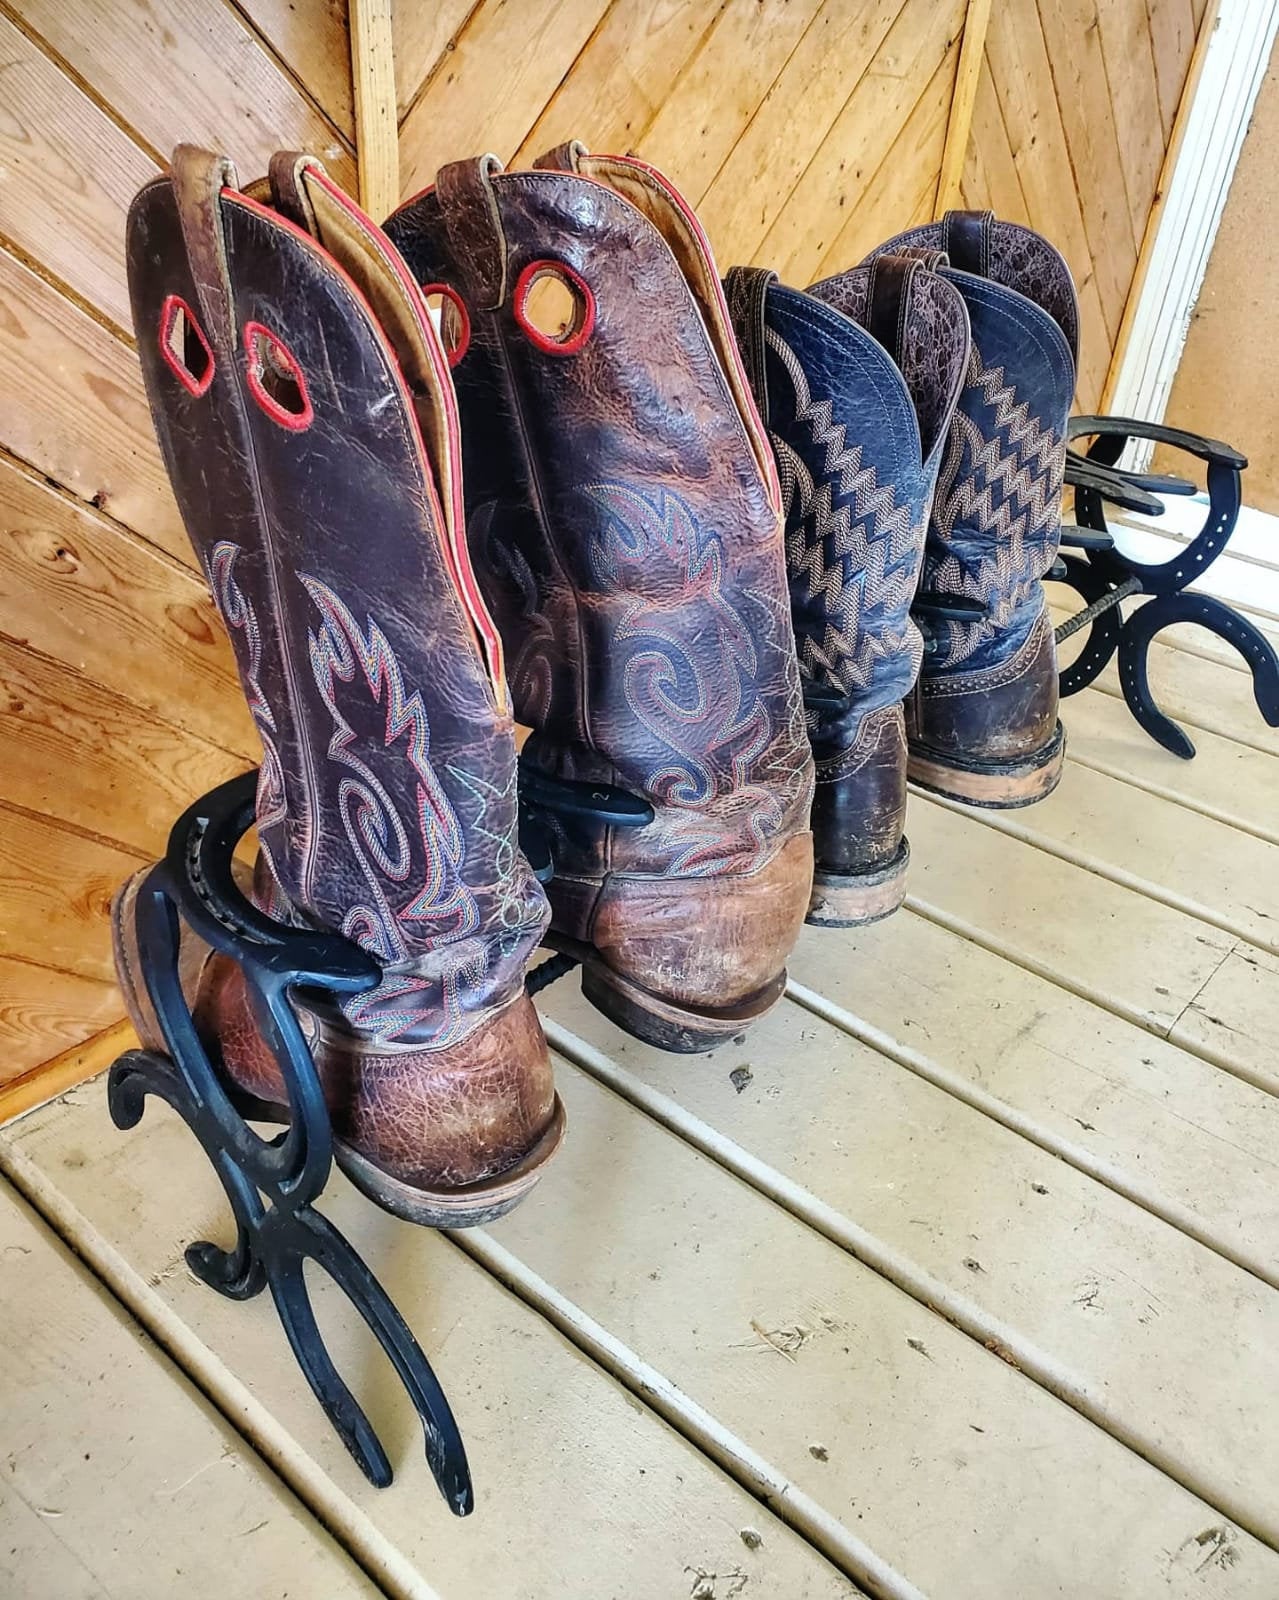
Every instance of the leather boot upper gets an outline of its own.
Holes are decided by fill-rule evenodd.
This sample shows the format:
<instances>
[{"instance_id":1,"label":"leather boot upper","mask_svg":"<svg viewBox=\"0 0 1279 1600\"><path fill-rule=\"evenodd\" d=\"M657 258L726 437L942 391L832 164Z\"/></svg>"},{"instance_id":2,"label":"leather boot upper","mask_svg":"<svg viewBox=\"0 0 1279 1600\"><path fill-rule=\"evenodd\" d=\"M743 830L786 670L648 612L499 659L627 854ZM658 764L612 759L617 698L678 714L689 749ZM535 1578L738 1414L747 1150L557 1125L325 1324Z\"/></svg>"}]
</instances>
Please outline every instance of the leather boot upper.
<instances>
[{"instance_id":1,"label":"leather boot upper","mask_svg":"<svg viewBox=\"0 0 1279 1600\"><path fill-rule=\"evenodd\" d=\"M526 960L548 920L545 900L516 847L515 747L500 642L474 581L463 534L455 404L443 356L419 294L392 249L311 160L278 157L270 182L241 193L229 163L185 146L175 154L173 173L144 187L129 212L128 261L135 330L157 433L183 517L232 641L241 680L263 744L257 822L271 911L292 921L339 930L380 958L385 976L377 989L344 1004L347 1023L363 1037L447 1050L520 991Z\"/></svg>"},{"instance_id":2,"label":"leather boot upper","mask_svg":"<svg viewBox=\"0 0 1279 1600\"><path fill-rule=\"evenodd\" d=\"M979 604L985 612L977 621L950 620L929 625L930 647L923 676L998 667L1021 651L1045 606L1041 580L1056 558L1068 415L1074 391L1079 321L1074 285L1062 256L1036 232L985 213L949 212L943 220L896 235L871 257L911 248L947 252L949 263L938 270L964 296L973 335L970 364L941 465L930 526L922 588L934 594L964 597Z\"/></svg>"},{"instance_id":3,"label":"leather boot upper","mask_svg":"<svg viewBox=\"0 0 1279 1600\"><path fill-rule=\"evenodd\" d=\"M817 866L830 872L853 873L883 864L901 842L906 783L900 705L914 684L923 650L911 613L923 563L926 529L939 462L969 357L968 323L961 295L920 259L888 257L825 281L806 293L781 286L772 272L736 268L725 279L734 325L778 464L786 516L787 569L809 734L818 771L813 820Z\"/></svg>"},{"instance_id":4,"label":"leather boot upper","mask_svg":"<svg viewBox=\"0 0 1279 1600\"><path fill-rule=\"evenodd\" d=\"M475 561L507 645L517 715L534 729L522 759L554 777L614 785L652 804L654 821L633 830L560 819L554 838L556 926L588 939L605 881L649 876L684 880L758 872L806 827L812 777L789 614L776 474L737 354L710 252L693 215L659 175L635 160L591 156L573 145L552 154L535 171L504 173L492 156L446 167L434 187L399 210L385 225L420 283L447 297L453 367L464 423L468 529ZM538 281L549 277L571 293L573 310L559 330L536 327L529 308Z\"/></svg>"}]
</instances>

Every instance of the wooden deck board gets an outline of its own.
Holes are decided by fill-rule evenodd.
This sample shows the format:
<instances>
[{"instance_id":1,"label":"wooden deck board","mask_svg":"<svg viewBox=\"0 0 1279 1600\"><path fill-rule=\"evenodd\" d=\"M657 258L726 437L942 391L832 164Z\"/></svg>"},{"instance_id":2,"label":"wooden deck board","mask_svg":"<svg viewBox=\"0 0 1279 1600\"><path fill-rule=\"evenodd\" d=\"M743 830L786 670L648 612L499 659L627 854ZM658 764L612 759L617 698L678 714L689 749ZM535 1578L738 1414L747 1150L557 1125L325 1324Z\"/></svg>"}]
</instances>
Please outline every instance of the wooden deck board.
<instances>
[{"instance_id":1,"label":"wooden deck board","mask_svg":"<svg viewBox=\"0 0 1279 1600\"><path fill-rule=\"evenodd\" d=\"M0 1412L4 1417L0 1496L0 1590L8 1600L196 1600L220 1600L225 1595L372 1597L380 1592L239 1437L208 1405L7 1185L0 1181L0 1345L8 1354L0 1369Z\"/></svg>"},{"instance_id":2,"label":"wooden deck board","mask_svg":"<svg viewBox=\"0 0 1279 1600\"><path fill-rule=\"evenodd\" d=\"M668 1380L743 1445L766 1460L804 1513L810 1503L838 1532L846 1562L862 1540L899 1579L888 1592L995 1596L1043 1593L1055 1574L1069 1571L1084 1593L1130 1597L1178 1592L1179 1565L1204 1531L1224 1525L1232 1562L1210 1575L1208 1594L1271 1594L1279 1583L1279 1557L992 1354L612 1094L566 1065L559 1074L576 1133L536 1199L495 1229L495 1241ZM563 1412L574 1386L552 1366L561 1342L503 1296L441 1240L386 1221L339 1184L330 1209L359 1238L427 1344L460 1412L500 1555L486 1549L490 1585L502 1593L500 1560L518 1561L525 1593L541 1593L538 1558L523 1530L552 1521L560 1528L559 1562L610 1569L600 1530L616 1536L615 1557L634 1570L637 1507L624 1519L616 1497L637 1495L635 1461L602 1407L602 1378L577 1356L579 1384L594 1389L589 1404ZM362 1489L302 1393L267 1308L230 1307L171 1269L177 1242L209 1228L217 1197L188 1140L160 1113L149 1140L122 1139L87 1162L88 1106L39 1112L16 1125L6 1140L53 1181L156 1291L280 1416L379 1524L389 1527L443 1592L465 1595L476 1552L464 1529L442 1534L443 1511L423 1499L422 1470L399 1398L374 1386L395 1421L404 1485L380 1497ZM682 1502L703 1543L684 1547L683 1563L719 1570L705 1531L721 1526L704 1482ZM792 1355L781 1349L801 1326L814 1332Z\"/></svg>"},{"instance_id":3,"label":"wooden deck board","mask_svg":"<svg viewBox=\"0 0 1279 1600\"><path fill-rule=\"evenodd\" d=\"M414 1229L374 1210L342 1180L336 1178L325 1208L387 1283L445 1385L463 1430L477 1491L477 1511L464 1523L451 1518L431 1483L414 1417L384 1363L337 1295L319 1285L316 1310L338 1364L388 1441L398 1476L392 1489L379 1492L367 1485L318 1411L293 1361L269 1303L235 1304L213 1294L184 1271L181 1247L197 1237L224 1237L225 1201L201 1153L173 1114L153 1104L139 1132L125 1137L109 1128L100 1080L0 1132L0 1167L25 1186L58 1192L79 1250L110 1265L116 1289L138 1308L157 1302L190 1330L187 1358L233 1409L248 1411L251 1399L274 1419L261 1448L289 1459L321 1498L324 1517L395 1574L420 1574L420 1587L388 1580L389 1592L426 1598L426 1587L449 1600L488 1595L550 1600L624 1593L628 1600L682 1600L697 1586L697 1572L721 1575L720 1595L731 1594L730 1574L745 1573L755 1594L826 1600L852 1593L848 1582L789 1529L438 1234ZM761 1533L757 1550L742 1541L742 1528Z\"/></svg>"},{"instance_id":4,"label":"wooden deck board","mask_svg":"<svg viewBox=\"0 0 1279 1600\"><path fill-rule=\"evenodd\" d=\"M1161 753L1129 720L1112 674L1062 707L1071 740L1061 789L1025 813L980 816L915 795L907 819L914 852L908 910L864 931L804 930L792 961L789 999L740 1042L693 1060L652 1052L615 1031L566 980L542 1000L572 1129L563 1155L532 1199L495 1228L447 1239L392 1222L335 1179L326 1207L383 1277L427 1347L460 1416L480 1494L475 1522L454 1524L433 1493L407 1408L336 1296L318 1290L321 1322L392 1447L400 1478L384 1495L367 1488L314 1408L267 1306L221 1302L181 1269L181 1245L221 1226L217 1183L172 1116L157 1109L127 1138L109 1130L99 1087L77 1092L0 1132L0 1166L51 1216L144 1327L164 1329L182 1363L391 1595L466 1600L472 1595L814 1598L853 1593L1014 1600L1057 1594L1119 1599L1279 1594L1279 1518L1271 1490L1279 1464L1279 1066L1279 831L1272 805L1279 739L1258 717L1245 673L1197 630L1175 629L1152 650L1156 695L1200 745L1193 764ZM96 1594L71 1557L49 1552L66 1595ZM51 1534L27 1520L12 1541L32 1564Z\"/></svg>"},{"instance_id":5,"label":"wooden deck board","mask_svg":"<svg viewBox=\"0 0 1279 1600\"><path fill-rule=\"evenodd\" d=\"M826 1022L788 1002L756 1026L741 1045L690 1064L627 1039L566 985L553 998L551 1013L572 1032L553 1036L557 1047L620 1091L657 1089L700 1127L675 1114L670 1126L695 1142L702 1128L714 1131L703 1147L745 1176L759 1160L784 1180L783 1204L986 1344L996 1344L1047 1388L1272 1541L1279 1542L1269 1418L1254 1399L1275 1383L1279 1301L1273 1288L1130 1201ZM1220 1316L1232 1326L1233 1360L1219 1363ZM1269 1239L1273 1261L1279 1215L1271 1208Z\"/></svg>"}]
</instances>

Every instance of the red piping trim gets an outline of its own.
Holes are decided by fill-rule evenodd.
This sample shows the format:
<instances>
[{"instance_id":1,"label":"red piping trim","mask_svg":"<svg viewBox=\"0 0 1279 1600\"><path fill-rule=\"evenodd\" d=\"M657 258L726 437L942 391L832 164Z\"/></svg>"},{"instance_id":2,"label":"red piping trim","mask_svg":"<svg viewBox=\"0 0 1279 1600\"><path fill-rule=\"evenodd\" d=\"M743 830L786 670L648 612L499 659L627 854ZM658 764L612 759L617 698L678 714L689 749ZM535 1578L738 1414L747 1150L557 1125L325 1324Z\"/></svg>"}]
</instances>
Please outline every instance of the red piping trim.
<instances>
[{"instance_id":1,"label":"red piping trim","mask_svg":"<svg viewBox=\"0 0 1279 1600\"><path fill-rule=\"evenodd\" d=\"M185 300L176 294L169 294L162 304L159 327L159 347L164 360L183 387L194 397L199 397L206 393L213 380L215 369L214 354L198 320ZM193 330L207 358L207 365L203 376L197 379L178 357L170 342L175 317L180 310L189 327Z\"/></svg>"},{"instance_id":2,"label":"red piping trim","mask_svg":"<svg viewBox=\"0 0 1279 1600\"><path fill-rule=\"evenodd\" d=\"M582 349L593 331L596 318L596 302L593 292L580 274L564 262L550 259L540 259L529 263L520 274L515 287L512 306L515 320L531 341L546 353L558 356L571 356ZM528 319L526 305L528 296L539 277L546 275L558 276L568 281L577 291L583 307L576 329L563 340L547 336Z\"/></svg>"},{"instance_id":3,"label":"red piping trim","mask_svg":"<svg viewBox=\"0 0 1279 1600\"><path fill-rule=\"evenodd\" d=\"M291 351L275 333L260 322L250 321L244 325L243 337L247 360L247 376L248 386L259 406L277 424L291 431L302 432L309 428L315 417L304 374ZM302 408L299 412L288 409L270 394L263 384L263 362L257 346L259 339L267 341L298 387Z\"/></svg>"},{"instance_id":4,"label":"red piping trim","mask_svg":"<svg viewBox=\"0 0 1279 1600\"><path fill-rule=\"evenodd\" d=\"M452 305L460 318L461 329L456 345L450 346L444 343L442 330L439 335L450 368L455 368L467 352L471 338L471 320L465 303L459 292L453 286L440 282L421 284L421 292L424 302L433 294L438 294Z\"/></svg>"},{"instance_id":5,"label":"red piping trim","mask_svg":"<svg viewBox=\"0 0 1279 1600\"><path fill-rule=\"evenodd\" d=\"M423 342L437 379L446 419L450 452L459 469L450 474L452 519L445 519L411 396L395 353L370 307L369 314L400 385L421 452L424 475L443 540L445 556L459 597L479 636L495 695L503 709L509 709L509 692L506 686L503 644L476 581L465 539L465 518L461 482L461 439L456 397L443 347L432 323L421 292L398 251L375 224L327 175L317 171L315 177L331 196L372 233L385 261L403 285L411 308L423 332ZM367 301L348 275L343 273L355 294L367 307ZM302 234L316 249L323 249L306 234ZM343 271L335 260L332 265Z\"/></svg>"}]
</instances>

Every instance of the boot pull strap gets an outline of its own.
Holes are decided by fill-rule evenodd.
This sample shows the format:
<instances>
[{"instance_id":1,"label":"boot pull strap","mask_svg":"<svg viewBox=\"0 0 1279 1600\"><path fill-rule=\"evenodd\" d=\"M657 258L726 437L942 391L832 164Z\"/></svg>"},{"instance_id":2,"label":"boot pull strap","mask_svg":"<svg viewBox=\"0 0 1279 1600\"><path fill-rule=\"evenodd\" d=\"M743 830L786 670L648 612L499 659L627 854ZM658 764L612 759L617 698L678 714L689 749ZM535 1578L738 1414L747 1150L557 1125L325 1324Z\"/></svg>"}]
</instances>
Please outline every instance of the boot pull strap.
<instances>
[{"instance_id":1,"label":"boot pull strap","mask_svg":"<svg viewBox=\"0 0 1279 1600\"><path fill-rule=\"evenodd\" d=\"M220 209L222 189L238 187L235 169L229 159L192 145L182 144L175 149L172 160L172 181L190 268L202 314L211 339L220 354L227 358L235 351L237 343L232 294Z\"/></svg>"},{"instance_id":2,"label":"boot pull strap","mask_svg":"<svg viewBox=\"0 0 1279 1600\"><path fill-rule=\"evenodd\" d=\"M437 174L435 189L444 219L452 251L482 309L495 309L505 302L508 288L508 252L492 178L504 169L496 155L488 155L445 165Z\"/></svg>"},{"instance_id":3,"label":"boot pull strap","mask_svg":"<svg viewBox=\"0 0 1279 1600\"><path fill-rule=\"evenodd\" d=\"M536 159L533 164L534 168L540 170L551 170L572 173L580 173L580 159L589 153L586 146L579 140L572 140L561 144Z\"/></svg>"},{"instance_id":4,"label":"boot pull strap","mask_svg":"<svg viewBox=\"0 0 1279 1600\"><path fill-rule=\"evenodd\" d=\"M916 274L923 269L919 259L903 255L890 254L876 257L872 264L868 300L868 330L893 358L899 368L903 366L904 337L912 287Z\"/></svg>"},{"instance_id":5,"label":"boot pull strap","mask_svg":"<svg viewBox=\"0 0 1279 1600\"><path fill-rule=\"evenodd\" d=\"M761 418L766 428L769 420L765 357L765 319L767 295L771 286L778 281L777 273L764 268L750 267L733 267L724 278L725 296L733 329Z\"/></svg>"},{"instance_id":6,"label":"boot pull strap","mask_svg":"<svg viewBox=\"0 0 1279 1600\"><path fill-rule=\"evenodd\" d=\"M288 219L313 238L320 238L320 231L305 179L308 171L315 171L324 177L326 169L319 160L307 154L293 151L281 151L272 156L269 166L269 179L272 197L276 208Z\"/></svg>"},{"instance_id":7,"label":"boot pull strap","mask_svg":"<svg viewBox=\"0 0 1279 1600\"><path fill-rule=\"evenodd\" d=\"M950 260L945 250L911 246L894 250L894 254L905 259L917 261L927 270L935 272L950 265Z\"/></svg>"},{"instance_id":8,"label":"boot pull strap","mask_svg":"<svg viewBox=\"0 0 1279 1600\"><path fill-rule=\"evenodd\" d=\"M993 211L952 211L945 213L942 226L943 244L952 266L958 270L982 277L989 276L991 240L994 217Z\"/></svg>"}]
</instances>

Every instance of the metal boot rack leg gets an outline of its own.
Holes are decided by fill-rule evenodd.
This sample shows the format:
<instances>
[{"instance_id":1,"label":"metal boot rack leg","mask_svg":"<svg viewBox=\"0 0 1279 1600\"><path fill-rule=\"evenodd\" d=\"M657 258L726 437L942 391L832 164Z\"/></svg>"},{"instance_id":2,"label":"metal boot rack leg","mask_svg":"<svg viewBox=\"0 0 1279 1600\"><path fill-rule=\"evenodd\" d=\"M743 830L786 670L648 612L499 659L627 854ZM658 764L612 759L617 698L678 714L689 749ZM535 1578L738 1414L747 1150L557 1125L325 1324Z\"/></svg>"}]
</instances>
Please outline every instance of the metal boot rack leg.
<instances>
[{"instance_id":1,"label":"metal boot rack leg","mask_svg":"<svg viewBox=\"0 0 1279 1600\"><path fill-rule=\"evenodd\" d=\"M285 927L260 914L238 890L230 869L236 844L254 820L255 775L250 773L216 789L182 815L172 832L165 860L154 868L135 901L140 968L168 1051L132 1050L113 1063L107 1084L110 1114L120 1129L137 1125L149 1093L166 1100L193 1131L219 1175L234 1216L238 1238L230 1251L201 1240L185 1251L187 1265L204 1283L231 1299L249 1299L268 1287L293 1352L324 1412L369 1480L379 1487L392 1482L391 1464L371 1424L332 1363L316 1321L303 1272L308 1260L323 1268L360 1314L389 1357L423 1425L427 1462L451 1511L463 1516L473 1509L473 1491L462 1439L446 1398L421 1348L380 1283L347 1239L313 1206L329 1176L332 1157L330 1122L314 1062L288 997L293 989L333 998L364 992L380 981L376 962L345 939ZM179 980L181 926L241 967L256 1020L284 1078L290 1115L288 1130L268 1142L246 1120L264 1109L232 1090L198 1034Z\"/></svg>"},{"instance_id":2,"label":"metal boot rack leg","mask_svg":"<svg viewBox=\"0 0 1279 1600\"><path fill-rule=\"evenodd\" d=\"M1255 700L1267 725L1279 727L1279 656L1263 634L1235 610L1214 597L1185 591L1225 549L1242 507L1241 474L1247 459L1225 444L1175 429L1130 418L1083 416L1070 420L1069 437L1093 439L1085 455L1067 451L1066 482L1075 488L1076 527L1063 528L1061 544L1080 553L1062 555L1049 576L1073 588L1087 604L1055 632L1059 643L1087 626L1089 634L1081 654L1060 675L1060 694L1070 696L1093 682L1117 652L1123 695L1136 721L1159 744L1185 760L1196 752L1188 734L1155 705L1149 686L1148 662L1150 643L1162 629L1176 622L1191 622L1207 628L1238 650L1251 670ZM1207 463L1208 510L1201 529L1177 555L1162 563L1141 563L1117 551L1105 520L1103 501L1155 516L1165 509L1156 494L1195 494L1195 483L1176 476L1125 471L1115 465L1132 438L1158 442L1181 450ZM1138 593L1153 597L1125 620L1121 603Z\"/></svg>"}]
</instances>

